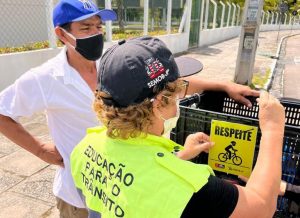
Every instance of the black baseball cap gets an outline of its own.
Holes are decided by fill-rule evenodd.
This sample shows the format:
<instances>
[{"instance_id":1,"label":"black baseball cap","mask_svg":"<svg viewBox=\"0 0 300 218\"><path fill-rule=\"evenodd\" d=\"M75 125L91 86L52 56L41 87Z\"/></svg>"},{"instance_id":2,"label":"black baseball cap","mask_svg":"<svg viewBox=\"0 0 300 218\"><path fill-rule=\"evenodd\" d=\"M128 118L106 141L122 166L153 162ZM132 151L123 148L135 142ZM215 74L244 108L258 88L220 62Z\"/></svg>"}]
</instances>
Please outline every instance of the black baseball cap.
<instances>
[{"instance_id":1,"label":"black baseball cap","mask_svg":"<svg viewBox=\"0 0 300 218\"><path fill-rule=\"evenodd\" d=\"M196 73L202 70L202 63L195 59L184 57L175 58L171 52L161 40L157 38L148 36L144 36L125 41L124 39L107 50L103 55L100 62L98 77L98 90L106 93L112 97L108 99L102 98L105 104L117 107L126 107L132 105L139 104L147 98L152 98L157 94L157 90L162 90L165 85L169 82L172 82L183 76L188 76Z\"/></svg>"}]
</instances>

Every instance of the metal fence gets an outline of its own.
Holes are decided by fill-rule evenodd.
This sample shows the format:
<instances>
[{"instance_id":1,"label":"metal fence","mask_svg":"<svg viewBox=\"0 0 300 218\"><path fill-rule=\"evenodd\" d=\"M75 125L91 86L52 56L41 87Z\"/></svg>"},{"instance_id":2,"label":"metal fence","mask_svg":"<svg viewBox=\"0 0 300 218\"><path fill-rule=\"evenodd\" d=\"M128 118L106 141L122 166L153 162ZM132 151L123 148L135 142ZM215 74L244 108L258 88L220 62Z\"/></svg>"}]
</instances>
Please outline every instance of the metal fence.
<instances>
[{"instance_id":1,"label":"metal fence","mask_svg":"<svg viewBox=\"0 0 300 218\"><path fill-rule=\"evenodd\" d=\"M52 21L52 16L53 6L60 0L0 0L0 48L28 46L33 43L45 43L45 47L50 41L50 47L54 47L56 43ZM172 2L171 9L170 28L172 32L177 32L181 21L186 0L178 0L174 1L168 0L150 0L147 7L148 15L147 19L145 19L145 6L143 1L128 2L124 1L123 4L123 9L120 14L117 5L116 0L107 1L97 1L93 1L101 8L110 7L118 13L118 15L123 17L123 26L125 31L121 33L119 30L120 20L113 22L111 27L112 27L113 32L119 33L112 39L117 39L116 37L126 38L135 36L137 34L142 35L145 30L144 21L148 20L147 32L154 32L151 34L167 34L167 27L168 1ZM109 28L105 24L104 27ZM43 47L43 45L39 45L39 47ZM112 40L110 37L108 41Z\"/></svg>"},{"instance_id":2,"label":"metal fence","mask_svg":"<svg viewBox=\"0 0 300 218\"><path fill-rule=\"evenodd\" d=\"M53 26L49 26L49 21L51 21L51 15L52 11L52 7L48 4L53 2L46 0L45 1L39 0L0 0L0 41L0 47L4 47L21 46L25 44L48 40L48 29Z\"/></svg>"},{"instance_id":3,"label":"metal fence","mask_svg":"<svg viewBox=\"0 0 300 218\"><path fill-rule=\"evenodd\" d=\"M228 2L224 3L222 1L208 0L203 0L202 7L203 14L202 17L202 22L201 29L211 29L227 27L235 26L239 26L241 22L242 15L243 9L237 4Z\"/></svg>"},{"instance_id":4,"label":"metal fence","mask_svg":"<svg viewBox=\"0 0 300 218\"><path fill-rule=\"evenodd\" d=\"M177 32L181 32L181 24L184 19L186 0L124 0L121 12L119 10L117 0L94 0L100 8L110 7L123 17L123 25L125 32L120 33L120 20L112 23L112 26L104 25L108 28L106 36L109 42L113 39L133 37L139 34L155 34L157 35ZM56 43L52 21L52 15L53 7L59 0L0 0L0 48L11 47L25 47L29 44L38 42L47 44L50 41L50 47L54 47ZM213 0L202 0L201 5L201 14L200 23L197 27L203 30L236 26L240 25L243 9L237 4L227 2L225 3ZM294 17L287 13L283 14L266 12L262 12L262 25L277 25L280 23L285 25L298 24L299 15ZM111 37L111 30L119 35ZM39 49L44 45L38 45Z\"/></svg>"}]
</instances>

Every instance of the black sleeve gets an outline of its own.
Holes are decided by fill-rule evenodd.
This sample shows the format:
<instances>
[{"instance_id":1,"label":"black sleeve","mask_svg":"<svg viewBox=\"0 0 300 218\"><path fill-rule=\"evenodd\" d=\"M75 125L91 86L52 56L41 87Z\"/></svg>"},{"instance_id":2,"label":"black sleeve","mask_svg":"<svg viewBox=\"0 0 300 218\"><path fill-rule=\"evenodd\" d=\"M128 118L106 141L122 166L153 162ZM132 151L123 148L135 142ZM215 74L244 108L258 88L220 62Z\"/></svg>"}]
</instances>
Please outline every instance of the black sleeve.
<instances>
[{"instance_id":1,"label":"black sleeve","mask_svg":"<svg viewBox=\"0 0 300 218\"><path fill-rule=\"evenodd\" d=\"M182 214L182 218L204 217L215 218L226 218L230 216L235 208L237 203L239 194L236 186L218 178L214 176L210 176L206 185L201 188L198 192L194 194L188 203Z\"/></svg>"},{"instance_id":2,"label":"black sleeve","mask_svg":"<svg viewBox=\"0 0 300 218\"><path fill-rule=\"evenodd\" d=\"M285 193L283 197L285 197L296 202L298 205L300 202L300 186L298 186L287 183L287 185Z\"/></svg>"}]
</instances>

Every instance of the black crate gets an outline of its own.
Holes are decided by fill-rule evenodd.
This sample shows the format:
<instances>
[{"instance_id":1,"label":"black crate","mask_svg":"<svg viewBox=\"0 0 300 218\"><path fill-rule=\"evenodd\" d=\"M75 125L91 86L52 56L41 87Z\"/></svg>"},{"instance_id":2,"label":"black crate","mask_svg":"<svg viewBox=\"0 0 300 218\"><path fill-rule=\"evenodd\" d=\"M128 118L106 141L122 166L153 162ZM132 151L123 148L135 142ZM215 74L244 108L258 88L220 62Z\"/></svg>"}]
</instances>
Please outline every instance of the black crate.
<instances>
[{"instance_id":1,"label":"black crate","mask_svg":"<svg viewBox=\"0 0 300 218\"><path fill-rule=\"evenodd\" d=\"M201 131L209 135L211 126L211 120L213 119L255 126L259 126L258 119L258 107L255 98L249 98L253 105L252 109L237 103L222 92L206 92L201 95L197 95L184 99L181 103L180 117L178 121L177 126L171 133L171 139L178 143L183 145L186 138L189 134ZM300 185L300 101L291 99L280 99L285 108L286 118L286 123L284 137L282 168L282 179L292 184ZM295 211L291 212L291 205L294 203L290 200L285 198L279 197L278 202L278 211L274 217L299 217L300 213ZM230 181L234 183L243 184L237 177L237 176L215 171L216 176ZM197 163L207 163L208 155L204 153L192 160ZM261 135L260 129L258 132L253 165L254 167L259 149L259 143Z\"/></svg>"}]
</instances>

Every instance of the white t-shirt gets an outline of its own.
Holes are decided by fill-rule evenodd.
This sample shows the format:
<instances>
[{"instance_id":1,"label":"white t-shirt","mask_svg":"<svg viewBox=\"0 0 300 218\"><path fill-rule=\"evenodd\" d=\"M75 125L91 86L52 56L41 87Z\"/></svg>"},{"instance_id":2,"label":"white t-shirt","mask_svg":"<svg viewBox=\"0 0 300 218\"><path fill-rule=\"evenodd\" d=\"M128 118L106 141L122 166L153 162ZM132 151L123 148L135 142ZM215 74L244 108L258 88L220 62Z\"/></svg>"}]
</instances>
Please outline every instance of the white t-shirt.
<instances>
[{"instance_id":1,"label":"white t-shirt","mask_svg":"<svg viewBox=\"0 0 300 218\"><path fill-rule=\"evenodd\" d=\"M93 92L77 71L68 64L65 48L59 54L42 65L36 68L30 70L17 79L14 84L3 90L0 94L0 114L8 116L17 121L19 117L30 116L37 112L45 111L47 116L47 120L51 136L64 161L65 168L59 168L56 173L54 181L53 190L54 194L66 202L77 207L84 208L85 206L78 194L73 181L71 174L69 157L73 149L85 135L87 128L100 125L92 108L94 97Z\"/></svg>"}]
</instances>

